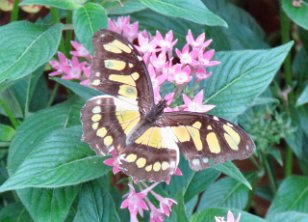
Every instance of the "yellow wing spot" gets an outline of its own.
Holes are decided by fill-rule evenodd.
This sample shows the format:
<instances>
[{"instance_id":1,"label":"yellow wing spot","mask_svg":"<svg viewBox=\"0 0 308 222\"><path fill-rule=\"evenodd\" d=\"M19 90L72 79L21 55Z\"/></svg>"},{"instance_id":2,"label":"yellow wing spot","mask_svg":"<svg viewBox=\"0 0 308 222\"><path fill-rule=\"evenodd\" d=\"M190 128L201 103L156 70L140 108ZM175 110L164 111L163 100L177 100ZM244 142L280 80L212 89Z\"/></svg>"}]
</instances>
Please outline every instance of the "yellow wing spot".
<instances>
[{"instance_id":1,"label":"yellow wing spot","mask_svg":"<svg viewBox=\"0 0 308 222\"><path fill-rule=\"evenodd\" d=\"M150 172L152 169L152 165L149 165L145 167L145 171Z\"/></svg>"},{"instance_id":2,"label":"yellow wing spot","mask_svg":"<svg viewBox=\"0 0 308 222\"><path fill-rule=\"evenodd\" d=\"M196 121L193 125L193 127L198 128L196 129L200 129L202 124L201 123L200 121Z\"/></svg>"},{"instance_id":3,"label":"yellow wing spot","mask_svg":"<svg viewBox=\"0 0 308 222\"><path fill-rule=\"evenodd\" d=\"M114 139L110 136L108 136L104 138L104 143L106 146L110 146L112 144L113 140Z\"/></svg>"},{"instance_id":4,"label":"yellow wing spot","mask_svg":"<svg viewBox=\"0 0 308 222\"><path fill-rule=\"evenodd\" d=\"M96 106L92 109L92 113L97 114L95 113L100 113L101 111L101 107L100 106Z\"/></svg>"},{"instance_id":5,"label":"yellow wing spot","mask_svg":"<svg viewBox=\"0 0 308 222\"><path fill-rule=\"evenodd\" d=\"M180 142L185 142L190 140L190 136L185 126L180 126L176 127L171 127L172 131L173 131L177 138Z\"/></svg>"},{"instance_id":6,"label":"yellow wing spot","mask_svg":"<svg viewBox=\"0 0 308 222\"><path fill-rule=\"evenodd\" d=\"M167 170L169 167L169 163L167 161L163 161L161 167L163 171Z\"/></svg>"},{"instance_id":7,"label":"yellow wing spot","mask_svg":"<svg viewBox=\"0 0 308 222\"><path fill-rule=\"evenodd\" d=\"M132 86L136 86L136 84L132 77L129 75L122 75L112 74L108 76L109 80L113 81L127 84Z\"/></svg>"},{"instance_id":8,"label":"yellow wing spot","mask_svg":"<svg viewBox=\"0 0 308 222\"><path fill-rule=\"evenodd\" d=\"M114 40L111 44L116 47L127 53L131 53L131 51L132 51L130 47L118 40Z\"/></svg>"},{"instance_id":9,"label":"yellow wing spot","mask_svg":"<svg viewBox=\"0 0 308 222\"><path fill-rule=\"evenodd\" d=\"M199 130L190 126L188 126L187 129L189 132L191 136L197 151L201 151L203 149L203 145L201 140L200 138L200 134Z\"/></svg>"},{"instance_id":10,"label":"yellow wing spot","mask_svg":"<svg viewBox=\"0 0 308 222\"><path fill-rule=\"evenodd\" d=\"M131 68L135 66L131 63L128 63L130 69Z\"/></svg>"},{"instance_id":11,"label":"yellow wing spot","mask_svg":"<svg viewBox=\"0 0 308 222\"><path fill-rule=\"evenodd\" d=\"M136 100L137 98L137 89L135 87L123 84L123 85L120 86L119 89L118 93L123 96L127 98Z\"/></svg>"},{"instance_id":12,"label":"yellow wing spot","mask_svg":"<svg viewBox=\"0 0 308 222\"><path fill-rule=\"evenodd\" d=\"M130 75L132 76L134 80L138 80L140 76L138 72L135 72Z\"/></svg>"},{"instance_id":13,"label":"yellow wing spot","mask_svg":"<svg viewBox=\"0 0 308 222\"><path fill-rule=\"evenodd\" d=\"M126 161L130 163L135 161L137 159L137 155L132 153L127 156L126 157Z\"/></svg>"},{"instance_id":14,"label":"yellow wing spot","mask_svg":"<svg viewBox=\"0 0 308 222\"><path fill-rule=\"evenodd\" d=\"M148 142L150 138L152 131L153 128L150 128L148 129L138 138L137 139L135 142L138 144L142 144L147 145Z\"/></svg>"},{"instance_id":15,"label":"yellow wing spot","mask_svg":"<svg viewBox=\"0 0 308 222\"><path fill-rule=\"evenodd\" d=\"M161 168L161 166L160 161L159 163L158 161L154 163L153 167L153 171L158 172Z\"/></svg>"},{"instance_id":16,"label":"yellow wing spot","mask_svg":"<svg viewBox=\"0 0 308 222\"><path fill-rule=\"evenodd\" d=\"M92 84L92 85L96 86L100 85L101 81L98 79L97 79L93 81Z\"/></svg>"},{"instance_id":17,"label":"yellow wing spot","mask_svg":"<svg viewBox=\"0 0 308 222\"><path fill-rule=\"evenodd\" d=\"M122 50L118 48L111 43L107 43L109 44L104 44L103 46L105 50L110 52L118 54L122 53Z\"/></svg>"},{"instance_id":18,"label":"yellow wing spot","mask_svg":"<svg viewBox=\"0 0 308 222\"><path fill-rule=\"evenodd\" d=\"M115 60L112 59L108 60L104 60L104 64L106 68L113 70L115 70L120 71L124 69L126 65L126 62L119 60Z\"/></svg>"},{"instance_id":19,"label":"yellow wing spot","mask_svg":"<svg viewBox=\"0 0 308 222\"><path fill-rule=\"evenodd\" d=\"M208 125L207 128L208 130L212 130L212 126L210 125Z\"/></svg>"},{"instance_id":20,"label":"yellow wing spot","mask_svg":"<svg viewBox=\"0 0 308 222\"><path fill-rule=\"evenodd\" d=\"M146 164L146 159L142 157L140 157L136 162L137 167L139 168L143 168Z\"/></svg>"},{"instance_id":21,"label":"yellow wing spot","mask_svg":"<svg viewBox=\"0 0 308 222\"><path fill-rule=\"evenodd\" d=\"M238 145L232 138L229 134L225 133L224 132L224 137L228 144L232 150L238 150Z\"/></svg>"},{"instance_id":22,"label":"yellow wing spot","mask_svg":"<svg viewBox=\"0 0 308 222\"><path fill-rule=\"evenodd\" d=\"M235 143L239 144L241 139L240 136L234 129L227 125L223 125L224 130L229 134L234 141Z\"/></svg>"},{"instance_id":23,"label":"yellow wing spot","mask_svg":"<svg viewBox=\"0 0 308 222\"><path fill-rule=\"evenodd\" d=\"M151 135L148 142L148 145L152 147L161 148L161 144L162 136L161 138L160 128L156 127L152 128L152 130Z\"/></svg>"},{"instance_id":24,"label":"yellow wing spot","mask_svg":"<svg viewBox=\"0 0 308 222\"><path fill-rule=\"evenodd\" d=\"M99 123L97 122L96 122L92 124L92 129L95 130L98 128Z\"/></svg>"},{"instance_id":25,"label":"yellow wing spot","mask_svg":"<svg viewBox=\"0 0 308 222\"><path fill-rule=\"evenodd\" d=\"M214 132L210 132L206 137L206 140L208 144L209 148L212 153L220 153L221 149L218 139L215 133Z\"/></svg>"},{"instance_id":26,"label":"yellow wing spot","mask_svg":"<svg viewBox=\"0 0 308 222\"><path fill-rule=\"evenodd\" d=\"M91 119L93 122L97 122L101 120L102 116L99 114L94 114Z\"/></svg>"},{"instance_id":27,"label":"yellow wing spot","mask_svg":"<svg viewBox=\"0 0 308 222\"><path fill-rule=\"evenodd\" d=\"M103 128L98 129L96 133L97 136L102 138L105 137L106 133L107 135L107 131L105 127L101 127Z\"/></svg>"}]
</instances>

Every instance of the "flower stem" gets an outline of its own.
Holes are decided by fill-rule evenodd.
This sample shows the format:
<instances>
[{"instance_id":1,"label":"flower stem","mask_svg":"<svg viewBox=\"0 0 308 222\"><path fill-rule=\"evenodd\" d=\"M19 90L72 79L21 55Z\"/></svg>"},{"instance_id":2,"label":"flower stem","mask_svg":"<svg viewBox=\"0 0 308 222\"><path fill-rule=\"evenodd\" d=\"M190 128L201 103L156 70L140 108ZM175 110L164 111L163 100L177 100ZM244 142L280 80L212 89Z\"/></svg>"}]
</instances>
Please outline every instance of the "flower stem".
<instances>
[{"instance_id":1,"label":"flower stem","mask_svg":"<svg viewBox=\"0 0 308 222\"><path fill-rule=\"evenodd\" d=\"M11 19L10 17L11 22L16 21L18 20L19 10L19 5L18 7L19 1L20 0L14 0L13 5L13 9L11 13Z\"/></svg>"},{"instance_id":2,"label":"flower stem","mask_svg":"<svg viewBox=\"0 0 308 222\"><path fill-rule=\"evenodd\" d=\"M281 35L282 43L286 43L290 41L290 21L286 14L285 13L281 7L280 15L281 27ZM293 79L292 78L292 72L291 57L289 53L283 64L284 71L286 84L288 86L292 86ZM285 176L286 177L292 174L293 155L292 150L288 146L287 148L285 160L285 166L284 170ZM294 104L294 95L292 91L291 91L288 97L288 101L287 108L289 112L289 104Z\"/></svg>"},{"instance_id":3,"label":"flower stem","mask_svg":"<svg viewBox=\"0 0 308 222\"><path fill-rule=\"evenodd\" d=\"M266 169L270 184L271 189L273 194L275 194L277 189L277 187L273 172L272 167L270 166L268 157L264 156L264 161L265 169Z\"/></svg>"},{"instance_id":4,"label":"flower stem","mask_svg":"<svg viewBox=\"0 0 308 222\"><path fill-rule=\"evenodd\" d=\"M59 88L59 83L55 83L54 87L52 91L51 95L47 104L47 107L50 107L54 101L54 100Z\"/></svg>"}]
</instances>

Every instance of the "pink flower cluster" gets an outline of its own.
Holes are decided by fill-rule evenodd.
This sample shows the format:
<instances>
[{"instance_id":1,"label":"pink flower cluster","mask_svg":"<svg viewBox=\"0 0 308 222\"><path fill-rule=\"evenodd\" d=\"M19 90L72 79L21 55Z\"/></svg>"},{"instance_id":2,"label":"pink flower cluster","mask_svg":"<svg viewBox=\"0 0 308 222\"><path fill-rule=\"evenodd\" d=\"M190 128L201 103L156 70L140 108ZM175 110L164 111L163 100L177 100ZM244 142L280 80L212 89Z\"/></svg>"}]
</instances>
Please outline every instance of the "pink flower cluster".
<instances>
[{"instance_id":1,"label":"pink flower cluster","mask_svg":"<svg viewBox=\"0 0 308 222\"><path fill-rule=\"evenodd\" d=\"M237 216L236 220L233 214L230 210L228 210L227 217L227 221L225 221L225 218L223 217L216 217L215 215L215 222L238 222L240 221L241 214L239 212L238 218Z\"/></svg>"},{"instance_id":2,"label":"pink flower cluster","mask_svg":"<svg viewBox=\"0 0 308 222\"><path fill-rule=\"evenodd\" d=\"M130 189L129 193L125 195L126 199L121 203L121 208L128 208L130 215L130 222L138 222L138 217L137 219L138 213L142 218L144 211L150 211L150 222L163 222L166 217L170 215L172 205L177 203L172 199L163 197L153 191L153 188L159 183L155 183L150 186L145 185L147 184L141 184L145 187L141 192L137 192L132 184L128 184ZM159 209L152 203L148 197L148 193L151 193L155 199L159 202Z\"/></svg>"},{"instance_id":3,"label":"pink flower cluster","mask_svg":"<svg viewBox=\"0 0 308 222\"><path fill-rule=\"evenodd\" d=\"M207 72L207 68L219 64L220 62L212 60L215 53L214 49L206 50L213 40L206 40L204 32L195 39L190 29L186 37L186 43L182 49L174 49L177 42L171 30L163 36L158 30L153 37L148 31L139 31L139 27L138 22L130 23L130 17L120 17L114 21L109 19L108 25L110 30L120 33L130 41L135 44L136 48L142 56L150 75L154 92L155 103L162 99L161 90L162 85L167 82L172 82L175 86L175 91L169 93L164 96L168 106L165 111L176 111L183 110L187 111L204 112L211 110L214 105L203 105L203 90L198 92L192 100L187 95L182 94L184 105L171 108L173 101L179 97L174 92L182 93L183 88L192 80L195 85L200 81L210 77L211 73ZM91 56L85 47L75 41L71 41L74 51L71 51L72 56L71 60L67 58L60 51L58 54L59 61L54 60L49 63L56 70L49 74L52 76L61 75L63 79L72 80L81 80L81 84L87 85L91 70L90 69ZM176 58L172 56L176 53Z\"/></svg>"}]
</instances>

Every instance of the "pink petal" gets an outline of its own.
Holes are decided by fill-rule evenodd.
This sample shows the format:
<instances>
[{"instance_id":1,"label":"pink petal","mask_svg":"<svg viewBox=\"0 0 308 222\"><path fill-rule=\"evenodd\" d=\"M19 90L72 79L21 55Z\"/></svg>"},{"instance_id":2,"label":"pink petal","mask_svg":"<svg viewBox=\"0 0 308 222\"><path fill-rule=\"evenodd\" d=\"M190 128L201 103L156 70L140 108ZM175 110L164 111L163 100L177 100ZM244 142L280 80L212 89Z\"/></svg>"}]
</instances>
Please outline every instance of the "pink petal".
<instances>
[{"instance_id":1,"label":"pink petal","mask_svg":"<svg viewBox=\"0 0 308 222\"><path fill-rule=\"evenodd\" d=\"M186 94L184 94L182 95L184 103L184 104L188 106L192 101Z\"/></svg>"},{"instance_id":2,"label":"pink petal","mask_svg":"<svg viewBox=\"0 0 308 222\"><path fill-rule=\"evenodd\" d=\"M227 222L234 222L234 217L233 213L229 210L228 209L227 218Z\"/></svg>"},{"instance_id":3,"label":"pink petal","mask_svg":"<svg viewBox=\"0 0 308 222\"><path fill-rule=\"evenodd\" d=\"M196 103L203 104L203 96L204 98L203 90L202 90L194 97L193 101Z\"/></svg>"}]
</instances>

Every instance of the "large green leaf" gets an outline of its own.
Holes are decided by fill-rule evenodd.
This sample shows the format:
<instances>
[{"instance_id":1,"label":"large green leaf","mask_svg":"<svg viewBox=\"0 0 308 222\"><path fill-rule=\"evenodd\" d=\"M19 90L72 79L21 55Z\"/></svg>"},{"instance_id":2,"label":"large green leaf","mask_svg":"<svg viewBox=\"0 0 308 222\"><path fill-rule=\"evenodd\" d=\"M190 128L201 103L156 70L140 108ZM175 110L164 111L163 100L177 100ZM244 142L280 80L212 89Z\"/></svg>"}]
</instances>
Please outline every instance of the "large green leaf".
<instances>
[{"instance_id":1,"label":"large green leaf","mask_svg":"<svg viewBox=\"0 0 308 222\"><path fill-rule=\"evenodd\" d=\"M74 11L73 18L73 24L75 29L75 33L79 41L92 53L93 51L92 39L94 34L99 30L103 28L107 28L107 17L105 9L101 6L95 3L88 3Z\"/></svg>"},{"instance_id":2,"label":"large green leaf","mask_svg":"<svg viewBox=\"0 0 308 222\"><path fill-rule=\"evenodd\" d=\"M198 206L198 210L209 208L221 207L239 209L244 209L248 202L249 198L249 189L239 182L229 177L225 177L210 185L208 189L204 192Z\"/></svg>"},{"instance_id":3,"label":"large green leaf","mask_svg":"<svg viewBox=\"0 0 308 222\"><path fill-rule=\"evenodd\" d=\"M215 221L215 216L219 217L223 217L226 218L227 216L228 208L209 208L211 209L206 209L198 212L191 217L190 222L211 222ZM237 218L240 212L241 215L240 222L266 222L263 219L249 213L231 209L231 211L236 219Z\"/></svg>"},{"instance_id":4,"label":"large green leaf","mask_svg":"<svg viewBox=\"0 0 308 222\"><path fill-rule=\"evenodd\" d=\"M289 211L293 211L305 213L308 213L308 177L300 176L292 176L285 179L280 186L276 194L267 214L268 219L275 214L284 212Z\"/></svg>"},{"instance_id":5,"label":"large green leaf","mask_svg":"<svg viewBox=\"0 0 308 222\"><path fill-rule=\"evenodd\" d=\"M3 124L0 124L0 140L1 142L5 141L8 142L6 141L11 141L15 133L15 131L11 126Z\"/></svg>"},{"instance_id":6,"label":"large green leaf","mask_svg":"<svg viewBox=\"0 0 308 222\"><path fill-rule=\"evenodd\" d=\"M42 5L52 7L69 10L73 10L79 8L87 0L24 0L19 4L20 6L25 5Z\"/></svg>"},{"instance_id":7,"label":"large green leaf","mask_svg":"<svg viewBox=\"0 0 308 222\"><path fill-rule=\"evenodd\" d=\"M211 167L227 175L245 185L247 188L252 189L250 184L247 180L243 175L239 169L230 161L226 162L221 164L213 165Z\"/></svg>"},{"instance_id":8,"label":"large green leaf","mask_svg":"<svg viewBox=\"0 0 308 222\"><path fill-rule=\"evenodd\" d=\"M209 10L200 0L189 1L183 0L140 0L141 4L142 3L151 9L161 14L172 17L177 17L200 24L212 26L223 26L227 27L227 23L222 19Z\"/></svg>"},{"instance_id":9,"label":"large green leaf","mask_svg":"<svg viewBox=\"0 0 308 222\"><path fill-rule=\"evenodd\" d=\"M54 222L55 221L64 221L68 214L71 206L77 195L80 189L80 186L75 186L73 187L69 187L54 189L34 189L36 188L19 190L18 189L17 193L23 203L29 212L34 221Z\"/></svg>"},{"instance_id":10,"label":"large green leaf","mask_svg":"<svg viewBox=\"0 0 308 222\"><path fill-rule=\"evenodd\" d=\"M284 11L294 22L303 28L307 30L308 28L308 5L306 1L303 1L303 2L300 7L294 7L292 3L293 3L293 1L287 0L281 0L281 4Z\"/></svg>"},{"instance_id":11,"label":"large green leaf","mask_svg":"<svg viewBox=\"0 0 308 222\"><path fill-rule=\"evenodd\" d=\"M269 222L289 222L293 221L298 222L307 222L308 214L306 213L301 213L293 211L287 211L289 212L284 212L276 214L275 214L271 217L266 220Z\"/></svg>"},{"instance_id":12,"label":"large green leaf","mask_svg":"<svg viewBox=\"0 0 308 222\"><path fill-rule=\"evenodd\" d=\"M11 23L5 26L0 27L0 46L1 44L0 53L0 85L5 81L9 81L18 79L30 74L32 72L45 63L56 53L60 40L62 28L62 24L57 24L50 26L33 24L23 21Z\"/></svg>"},{"instance_id":13,"label":"large green leaf","mask_svg":"<svg viewBox=\"0 0 308 222\"><path fill-rule=\"evenodd\" d=\"M129 14L146 9L146 6L142 4L138 1L132 0L124 0L120 2L116 1L112 2L113 1L108 2L104 2L103 5L106 9L108 11L108 15L114 15Z\"/></svg>"},{"instance_id":14,"label":"large green leaf","mask_svg":"<svg viewBox=\"0 0 308 222\"><path fill-rule=\"evenodd\" d=\"M119 216L115 208L114 202L110 194L106 192L104 186L103 182L94 181L84 184L82 187L82 189L79 195L79 201L76 215L73 222L85 222L83 221L92 222L101 222L110 221L115 222L120 221Z\"/></svg>"},{"instance_id":15,"label":"large green leaf","mask_svg":"<svg viewBox=\"0 0 308 222\"><path fill-rule=\"evenodd\" d=\"M217 171L213 169L206 169L195 173L190 182L185 192L185 202L187 202L191 200L195 195L197 195L205 190L219 177L220 173Z\"/></svg>"},{"instance_id":16,"label":"large green leaf","mask_svg":"<svg viewBox=\"0 0 308 222\"><path fill-rule=\"evenodd\" d=\"M263 92L269 85L289 51L293 43L289 43L269 50L250 50L227 52L218 52L216 55L215 60L221 61L221 64L210 70L214 74L199 86L205 89L205 102L216 105L213 114L229 119L233 119L244 112L247 108L251 106L255 98Z\"/></svg>"},{"instance_id":17,"label":"large green leaf","mask_svg":"<svg viewBox=\"0 0 308 222\"><path fill-rule=\"evenodd\" d=\"M103 94L103 92L98 91L94 89L87 87L75 82L67 80L65 80L58 78L50 78L53 80L59 83L67 88L71 90L77 95L84 99L85 100L87 100L95 96L97 96L101 94Z\"/></svg>"},{"instance_id":18,"label":"large green leaf","mask_svg":"<svg viewBox=\"0 0 308 222\"><path fill-rule=\"evenodd\" d=\"M31 149L33 150L29 153L20 166L0 188L0 192L17 189L22 189L31 187L48 188L53 188L78 184L87 181L97 178L107 173L110 168L102 164L102 158L99 156L93 155L93 151L85 144L80 141L81 135L81 129L80 125L75 127L58 130L50 134Z\"/></svg>"},{"instance_id":19,"label":"large green leaf","mask_svg":"<svg viewBox=\"0 0 308 222\"><path fill-rule=\"evenodd\" d=\"M298 98L296 104L298 106L304 105L304 104L308 103L308 86L306 86L301 94Z\"/></svg>"},{"instance_id":20,"label":"large green leaf","mask_svg":"<svg viewBox=\"0 0 308 222\"><path fill-rule=\"evenodd\" d=\"M4 206L0 211L0 221L3 222L30 222L32 221L30 216L27 212L25 208L19 203L14 203Z\"/></svg>"}]
</instances>

